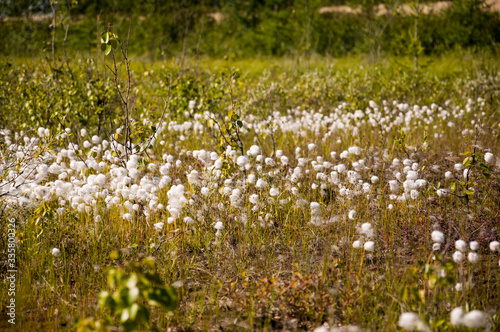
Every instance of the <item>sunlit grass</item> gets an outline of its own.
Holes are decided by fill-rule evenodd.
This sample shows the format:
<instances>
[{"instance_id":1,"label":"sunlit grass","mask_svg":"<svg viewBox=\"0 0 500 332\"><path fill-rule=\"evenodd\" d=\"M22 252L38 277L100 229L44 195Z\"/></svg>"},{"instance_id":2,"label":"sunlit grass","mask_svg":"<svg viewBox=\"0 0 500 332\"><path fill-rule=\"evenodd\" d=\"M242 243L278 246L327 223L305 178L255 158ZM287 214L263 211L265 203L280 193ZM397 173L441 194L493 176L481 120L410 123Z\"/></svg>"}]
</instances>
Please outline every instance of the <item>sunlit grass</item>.
<instances>
[{"instance_id":1,"label":"sunlit grass","mask_svg":"<svg viewBox=\"0 0 500 332\"><path fill-rule=\"evenodd\" d=\"M157 269L166 284L177 285L180 307L172 313L153 308L152 323L160 328L207 330L312 330L326 323L331 327L351 324L374 330L396 330L402 312L416 312L432 329L459 329L450 323L450 310L456 307L483 310L488 316L488 326L494 330L499 324L500 279L498 253L487 249L490 242L499 239L499 176L498 60L462 55L420 59L422 73L413 77L411 59L388 58L376 63L364 57L333 59L318 57L307 60L266 58L234 60L200 58L196 72L196 59L184 59L185 72L176 67L180 59L152 63L140 58L131 59L135 93L138 97L134 128L142 130L141 121L156 123L167 88L166 77L178 77L162 130L143 160L158 167L148 170L145 165L129 166L143 173L128 183L112 171L123 164L105 156L105 147L93 156L83 142L96 134L98 121L90 114L85 138L79 131L83 126L79 115L94 111L95 104L76 105L75 123L63 123L73 129L66 141L58 136L65 129L54 121L49 134L60 139L50 147L52 159L44 161L47 165L64 162L67 168L79 158L61 155L61 149L68 149L68 140L79 144L84 160L104 162L102 168L73 169L63 181L86 180L93 174L106 174L106 182L89 196L80 190L66 195L36 194L36 185L57 187L58 172L46 174L20 194L31 200L20 207L9 199L1 200L1 218L15 217L18 224L18 329L72 329L77 318L88 317L102 318L105 314L97 305L98 292L106 288L106 269L154 255ZM274 166L249 155L249 168L243 171L216 138L218 132L203 119L204 111L225 117L230 100L227 76L237 67L243 75L234 84L234 92L245 127L241 137L246 153L252 145L260 145L260 154L275 161ZM454 195L438 196L436 190L456 188L455 195L462 195L463 170L454 170L455 164L464 164L464 153L475 146L475 159L489 165L488 177L472 165L474 191L468 202ZM10 72L5 68L1 86L17 100L7 106L13 113L25 97L11 93L28 85L43 97L51 77L38 73L24 83L9 81ZM457 239L480 241L479 264L452 262ZM183 184L186 201L178 218L171 224L168 191L176 184ZM412 200L402 186L411 167L426 183ZM199 149L216 152L217 158L225 156L218 176L212 159L206 164L192 155ZM104 72L75 65L77 93L87 85L86 76ZM146 199L118 192L133 186L155 188ZM339 171L337 183L329 175L341 163L360 177L350 182L348 173ZM433 252L432 230L443 231L445 240L440 249ZM223 187L243 190L241 203L234 205ZM374 240L374 251L353 248L354 240ZM264 189L245 183L251 173L268 183ZM311 224L311 202L318 202L320 226ZM11 59L15 65L39 66L39 60ZM203 132L194 132L192 127L174 127L196 121L204 126ZM301 162L297 157L306 158L298 180L292 180L293 171ZM21 116L6 114L13 122L1 124L14 130ZM82 100L113 96L93 90ZM369 222L373 228L373 235L361 234L360 225ZM189 182L191 170L199 171L201 185ZM325 170L315 169L312 161L332 163ZM155 179L167 175L171 181L161 188ZM399 177L400 189L391 191L389 182ZM188 100L195 100L198 108L189 114ZM138 203L138 210L129 211L125 202ZM341 154L354 146L361 148L343 158ZM287 165L277 155L277 149L290 160ZM167 171L161 170L169 158L163 154L173 156ZM492 163L484 159L488 150L495 157ZM224 225L218 236L214 226L218 221ZM122 255L114 260L109 254L117 249ZM258 204L249 201L251 194L258 194ZM454 179L445 179L445 171L453 171ZM117 197L118 204L110 204L106 197ZM195 223L187 226L183 218L192 217ZM371 185L365 193L358 181ZM366 113L351 120L357 109ZM118 115L112 129L122 126ZM279 190L277 197L270 194L271 187ZM33 127L43 125L27 117ZM58 258L52 254L53 248L61 250ZM27 136L38 137L36 127ZM424 105L433 110L419 114ZM210 188L208 195L202 194L201 187ZM160 232L153 225L163 222ZM73 181L74 189L84 186ZM106 107L117 108L110 100ZM2 291L2 304L8 299ZM407 158L409 170L402 163Z\"/></svg>"}]
</instances>

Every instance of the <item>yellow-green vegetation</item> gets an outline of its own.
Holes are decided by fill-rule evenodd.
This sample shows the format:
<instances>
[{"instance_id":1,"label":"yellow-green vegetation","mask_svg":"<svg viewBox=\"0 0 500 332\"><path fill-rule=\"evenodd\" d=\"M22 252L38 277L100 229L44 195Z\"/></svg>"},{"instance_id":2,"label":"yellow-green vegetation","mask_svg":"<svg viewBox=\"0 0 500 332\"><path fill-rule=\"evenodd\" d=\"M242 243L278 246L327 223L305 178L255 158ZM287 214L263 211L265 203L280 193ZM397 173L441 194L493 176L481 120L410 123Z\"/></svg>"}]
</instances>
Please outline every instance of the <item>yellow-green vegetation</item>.
<instances>
[{"instance_id":1,"label":"yellow-green vegetation","mask_svg":"<svg viewBox=\"0 0 500 332\"><path fill-rule=\"evenodd\" d=\"M16 326L0 319L0 329L24 330L151 329L178 331L201 330L304 330L345 328L389 331L401 329L465 331L470 328L499 330L500 290L500 158L500 78L497 60L488 53L459 52L441 57L421 57L415 73L412 58L334 58L314 56L308 61L265 57L238 61L186 58L152 62L133 56L126 61L118 43L96 57L57 58L55 71L52 59L3 59L0 68L0 215L2 234L2 281L8 277L8 220L15 219ZM2 314L10 297L5 288L0 294ZM114 37L101 35L104 44Z\"/></svg>"}]
</instances>

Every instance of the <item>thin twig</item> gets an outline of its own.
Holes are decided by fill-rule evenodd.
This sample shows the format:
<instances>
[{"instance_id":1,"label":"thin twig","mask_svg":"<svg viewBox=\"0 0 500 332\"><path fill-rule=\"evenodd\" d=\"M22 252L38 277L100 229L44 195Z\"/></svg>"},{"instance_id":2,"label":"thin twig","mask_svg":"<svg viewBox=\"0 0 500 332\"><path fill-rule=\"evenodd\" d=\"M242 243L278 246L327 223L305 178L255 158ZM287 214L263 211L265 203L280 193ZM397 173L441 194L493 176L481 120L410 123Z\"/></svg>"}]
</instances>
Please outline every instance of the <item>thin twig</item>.
<instances>
[{"instance_id":1,"label":"thin twig","mask_svg":"<svg viewBox=\"0 0 500 332\"><path fill-rule=\"evenodd\" d=\"M167 99L164 99L164 101L165 105L159 120L159 122L153 133L149 138L147 142L142 149L141 152L144 152L150 144L150 143L152 140L156 135L163 122L164 115L166 111L170 100L171 94L171 82L169 82L169 88L168 92Z\"/></svg>"},{"instance_id":2,"label":"thin twig","mask_svg":"<svg viewBox=\"0 0 500 332\"><path fill-rule=\"evenodd\" d=\"M171 240L176 237L180 234L184 232L182 231L183 232L179 232L168 238L163 238L157 246L153 251L151 254L152 255L156 254L155 253L161 246L164 242Z\"/></svg>"},{"instance_id":3,"label":"thin twig","mask_svg":"<svg viewBox=\"0 0 500 332\"><path fill-rule=\"evenodd\" d=\"M68 2L68 23L67 27L64 23L64 18L60 20L63 27L65 30L65 35L63 39L62 48L63 46L63 52L67 68L72 80L74 80L74 76L70 67L68 59L65 44L68 36L69 26L70 28L71 18L70 5Z\"/></svg>"},{"instance_id":4,"label":"thin twig","mask_svg":"<svg viewBox=\"0 0 500 332\"><path fill-rule=\"evenodd\" d=\"M50 3L53 15L52 28L52 49L53 65L53 69L56 70L57 68L55 53L55 47L56 27L56 14L57 10L56 8L56 4L55 0L51 0Z\"/></svg>"}]
</instances>

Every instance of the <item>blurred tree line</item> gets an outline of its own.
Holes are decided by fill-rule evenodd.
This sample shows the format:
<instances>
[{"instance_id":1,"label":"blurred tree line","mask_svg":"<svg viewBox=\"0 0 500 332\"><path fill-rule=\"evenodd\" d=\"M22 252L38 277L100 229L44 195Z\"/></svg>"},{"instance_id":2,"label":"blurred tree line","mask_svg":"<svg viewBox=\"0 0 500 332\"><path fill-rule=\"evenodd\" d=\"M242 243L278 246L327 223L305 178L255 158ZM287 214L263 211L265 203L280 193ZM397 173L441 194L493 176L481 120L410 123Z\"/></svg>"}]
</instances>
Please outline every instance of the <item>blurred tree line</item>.
<instances>
[{"instance_id":1,"label":"blurred tree line","mask_svg":"<svg viewBox=\"0 0 500 332\"><path fill-rule=\"evenodd\" d=\"M454 0L452 6L438 13L422 14L415 10L413 15L404 15L393 12L380 16L375 9L380 3L390 10L402 4L404 0L333 0L191 0L171 1L149 0L144 1L128 0L60 0L56 2L52 0L2 0L0 4L0 54L29 56L39 54L41 50L51 51L52 33L57 48L61 48L64 40L68 54L93 52L97 46L100 32L111 29L123 37L127 36L130 26L130 53L141 55L147 55L154 59L173 56L190 56L205 55L217 57L240 58L262 55L303 57L315 54L338 56L363 53L378 56L382 54L409 55L417 51L428 54L438 54L457 48L488 48L496 51L500 38L500 14L489 10L484 0ZM354 8L360 6L360 12L354 14L334 12L320 13L320 8L335 5L348 5ZM411 8L418 9L417 4L421 5L428 2L407 3ZM56 22L55 27L51 15L56 12Z\"/></svg>"}]
</instances>

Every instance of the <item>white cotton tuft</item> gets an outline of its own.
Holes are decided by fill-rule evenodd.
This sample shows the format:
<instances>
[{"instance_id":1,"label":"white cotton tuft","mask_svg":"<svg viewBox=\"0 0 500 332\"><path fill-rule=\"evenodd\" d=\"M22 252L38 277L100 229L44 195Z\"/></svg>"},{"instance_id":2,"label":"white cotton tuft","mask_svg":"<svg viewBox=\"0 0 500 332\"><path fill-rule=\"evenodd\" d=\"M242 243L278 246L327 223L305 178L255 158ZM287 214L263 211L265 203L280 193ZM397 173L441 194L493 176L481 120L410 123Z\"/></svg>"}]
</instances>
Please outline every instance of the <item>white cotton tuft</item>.
<instances>
[{"instance_id":1,"label":"white cotton tuft","mask_svg":"<svg viewBox=\"0 0 500 332\"><path fill-rule=\"evenodd\" d=\"M275 161L271 158L265 158L265 164L272 167L276 166L276 165Z\"/></svg>"},{"instance_id":2,"label":"white cotton tuft","mask_svg":"<svg viewBox=\"0 0 500 332\"><path fill-rule=\"evenodd\" d=\"M457 251L452 255L453 260L457 263L461 263L464 259L464 255L461 251Z\"/></svg>"},{"instance_id":3,"label":"white cotton tuft","mask_svg":"<svg viewBox=\"0 0 500 332\"><path fill-rule=\"evenodd\" d=\"M455 248L460 251L463 252L465 252L467 250L467 246L465 241L461 240L457 240L455 243Z\"/></svg>"},{"instance_id":4,"label":"white cotton tuft","mask_svg":"<svg viewBox=\"0 0 500 332\"><path fill-rule=\"evenodd\" d=\"M102 187L106 184L106 176L103 174L98 174L95 178L94 183Z\"/></svg>"},{"instance_id":5,"label":"white cotton tuft","mask_svg":"<svg viewBox=\"0 0 500 332\"><path fill-rule=\"evenodd\" d=\"M374 241L368 241L364 243L364 248L366 251L373 252L375 248L375 244Z\"/></svg>"},{"instance_id":6,"label":"white cotton tuft","mask_svg":"<svg viewBox=\"0 0 500 332\"><path fill-rule=\"evenodd\" d=\"M258 179L256 185L257 188L261 188L262 189L266 187L267 186L267 182L262 179Z\"/></svg>"},{"instance_id":7,"label":"white cotton tuft","mask_svg":"<svg viewBox=\"0 0 500 332\"><path fill-rule=\"evenodd\" d=\"M359 155L361 154L361 150L360 148L356 146L351 146L353 147L349 147L348 150L349 153L355 155Z\"/></svg>"},{"instance_id":8,"label":"white cotton tuft","mask_svg":"<svg viewBox=\"0 0 500 332\"><path fill-rule=\"evenodd\" d=\"M311 202L310 206L312 215L316 215L320 213L321 211L321 205L319 203L315 202Z\"/></svg>"},{"instance_id":9,"label":"white cotton tuft","mask_svg":"<svg viewBox=\"0 0 500 332\"><path fill-rule=\"evenodd\" d=\"M173 185L167 193L168 198L168 202L167 209L170 213L173 218L177 218L180 214L183 207L187 202L187 200L184 196L184 191L185 187L182 185Z\"/></svg>"},{"instance_id":10,"label":"white cotton tuft","mask_svg":"<svg viewBox=\"0 0 500 332\"><path fill-rule=\"evenodd\" d=\"M257 203L259 199L258 195L256 194L252 194L249 198L250 203L254 204L258 204Z\"/></svg>"},{"instance_id":11,"label":"white cotton tuft","mask_svg":"<svg viewBox=\"0 0 500 332\"><path fill-rule=\"evenodd\" d=\"M247 178L246 182L249 183L253 184L255 182L256 178L255 174L249 174Z\"/></svg>"},{"instance_id":12,"label":"white cotton tuft","mask_svg":"<svg viewBox=\"0 0 500 332\"><path fill-rule=\"evenodd\" d=\"M488 152L484 155L484 158L485 162L489 164L493 164L495 160L494 155L492 153Z\"/></svg>"},{"instance_id":13,"label":"white cotton tuft","mask_svg":"<svg viewBox=\"0 0 500 332\"><path fill-rule=\"evenodd\" d=\"M252 145L247 153L249 156L254 157L255 157L260 154L261 151L259 146L255 145Z\"/></svg>"},{"instance_id":14,"label":"white cotton tuft","mask_svg":"<svg viewBox=\"0 0 500 332\"><path fill-rule=\"evenodd\" d=\"M414 181L418 179L418 173L414 171L409 171L407 174L406 178L409 180L413 180Z\"/></svg>"},{"instance_id":15,"label":"white cotton tuft","mask_svg":"<svg viewBox=\"0 0 500 332\"><path fill-rule=\"evenodd\" d=\"M450 193L449 190L445 189L438 189L436 192L436 194L440 197L444 197L449 196Z\"/></svg>"},{"instance_id":16,"label":"white cotton tuft","mask_svg":"<svg viewBox=\"0 0 500 332\"><path fill-rule=\"evenodd\" d=\"M411 190L410 195L410 197L414 200L418 198L419 194L420 193L416 190Z\"/></svg>"},{"instance_id":17,"label":"white cotton tuft","mask_svg":"<svg viewBox=\"0 0 500 332\"><path fill-rule=\"evenodd\" d=\"M192 110L196 107L196 101L192 100L190 100L188 106L189 109Z\"/></svg>"},{"instance_id":18,"label":"white cotton tuft","mask_svg":"<svg viewBox=\"0 0 500 332\"><path fill-rule=\"evenodd\" d=\"M457 307L452 310L450 314L450 321L453 326L459 326L463 325L463 322L462 322L464 314L463 310L461 307Z\"/></svg>"},{"instance_id":19,"label":"white cotton tuft","mask_svg":"<svg viewBox=\"0 0 500 332\"><path fill-rule=\"evenodd\" d=\"M316 226L319 226L323 224L323 221L321 217L321 213L322 209L320 204L316 202L311 202L310 206L311 212L311 223Z\"/></svg>"},{"instance_id":20,"label":"white cotton tuft","mask_svg":"<svg viewBox=\"0 0 500 332\"><path fill-rule=\"evenodd\" d=\"M243 201L242 193L240 189L237 188L232 190L230 197L231 206L232 206L235 208L240 208Z\"/></svg>"},{"instance_id":21,"label":"white cotton tuft","mask_svg":"<svg viewBox=\"0 0 500 332\"><path fill-rule=\"evenodd\" d=\"M188 183L192 185L201 186L200 175L198 171L193 169L188 175L187 177L188 181Z\"/></svg>"},{"instance_id":22,"label":"white cotton tuft","mask_svg":"<svg viewBox=\"0 0 500 332\"><path fill-rule=\"evenodd\" d=\"M464 316L462 320L463 324L464 325L469 328L477 329L486 327L487 325L488 319L487 315L482 312L478 310L473 310L464 315Z\"/></svg>"},{"instance_id":23,"label":"white cotton tuft","mask_svg":"<svg viewBox=\"0 0 500 332\"><path fill-rule=\"evenodd\" d=\"M500 243L497 241L492 241L489 245L490 250L494 252L496 251L500 251Z\"/></svg>"},{"instance_id":24,"label":"white cotton tuft","mask_svg":"<svg viewBox=\"0 0 500 332\"><path fill-rule=\"evenodd\" d=\"M370 223L366 222L361 225L361 233L364 234L368 234L372 229L372 227Z\"/></svg>"},{"instance_id":25,"label":"white cotton tuft","mask_svg":"<svg viewBox=\"0 0 500 332\"><path fill-rule=\"evenodd\" d=\"M339 173L344 173L346 170L346 166L344 164L340 164L336 166L336 171Z\"/></svg>"},{"instance_id":26,"label":"white cotton tuft","mask_svg":"<svg viewBox=\"0 0 500 332\"><path fill-rule=\"evenodd\" d=\"M479 254L478 254L475 252L469 252L467 257L470 263L471 262L472 264L476 264L478 263L480 258L479 259Z\"/></svg>"},{"instance_id":27,"label":"white cotton tuft","mask_svg":"<svg viewBox=\"0 0 500 332\"><path fill-rule=\"evenodd\" d=\"M443 233L439 231L434 231L431 233L431 237L434 242L439 243L444 243L445 238Z\"/></svg>"},{"instance_id":28,"label":"white cotton tuft","mask_svg":"<svg viewBox=\"0 0 500 332\"><path fill-rule=\"evenodd\" d=\"M237 159L236 163L241 167L243 167L248 164L249 161L247 156L239 156Z\"/></svg>"},{"instance_id":29,"label":"white cotton tuft","mask_svg":"<svg viewBox=\"0 0 500 332\"><path fill-rule=\"evenodd\" d=\"M400 186L397 180L390 180L389 183L390 191L393 193L395 193L399 191Z\"/></svg>"},{"instance_id":30,"label":"white cotton tuft","mask_svg":"<svg viewBox=\"0 0 500 332\"><path fill-rule=\"evenodd\" d=\"M315 332L329 332L329 329L325 328L327 327L321 326L316 328L312 331Z\"/></svg>"},{"instance_id":31,"label":"white cotton tuft","mask_svg":"<svg viewBox=\"0 0 500 332\"><path fill-rule=\"evenodd\" d=\"M154 227L157 231L161 231L163 228L164 224L163 222L159 222L157 223L156 223L153 225Z\"/></svg>"},{"instance_id":32,"label":"white cotton tuft","mask_svg":"<svg viewBox=\"0 0 500 332\"><path fill-rule=\"evenodd\" d=\"M429 329L423 321L416 313L410 312L406 312L401 314L398 321L398 326L408 331L429 331Z\"/></svg>"},{"instance_id":33,"label":"white cotton tuft","mask_svg":"<svg viewBox=\"0 0 500 332\"><path fill-rule=\"evenodd\" d=\"M55 257L59 257L60 255L60 250L58 248L54 248L51 250L51 254Z\"/></svg>"},{"instance_id":34,"label":"white cotton tuft","mask_svg":"<svg viewBox=\"0 0 500 332\"><path fill-rule=\"evenodd\" d=\"M223 165L223 163L221 159L219 157L214 163L214 167L217 169L221 169Z\"/></svg>"},{"instance_id":35,"label":"white cotton tuft","mask_svg":"<svg viewBox=\"0 0 500 332\"><path fill-rule=\"evenodd\" d=\"M357 249L361 248L361 247L363 244L361 240L358 240L354 241L352 245L353 247L353 248Z\"/></svg>"}]
</instances>

